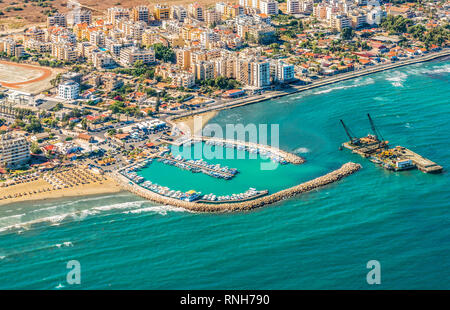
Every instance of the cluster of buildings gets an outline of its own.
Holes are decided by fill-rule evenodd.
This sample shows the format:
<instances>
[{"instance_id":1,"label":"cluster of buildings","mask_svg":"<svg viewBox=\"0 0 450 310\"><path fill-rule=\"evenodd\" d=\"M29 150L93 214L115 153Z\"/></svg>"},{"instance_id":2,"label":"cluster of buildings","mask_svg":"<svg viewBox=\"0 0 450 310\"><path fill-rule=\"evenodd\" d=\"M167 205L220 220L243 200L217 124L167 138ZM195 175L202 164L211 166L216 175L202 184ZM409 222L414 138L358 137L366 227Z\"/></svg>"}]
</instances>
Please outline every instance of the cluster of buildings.
<instances>
[{"instance_id":1,"label":"cluster of buildings","mask_svg":"<svg viewBox=\"0 0 450 310\"><path fill-rule=\"evenodd\" d=\"M382 18L386 16L386 12L382 8L378 0L331 0L328 2L322 2L312 7L313 16L317 18L321 22L332 28L340 31L345 28L349 28L358 29L366 25L377 25L381 23ZM289 0L291 5L300 0Z\"/></svg>"}]
</instances>

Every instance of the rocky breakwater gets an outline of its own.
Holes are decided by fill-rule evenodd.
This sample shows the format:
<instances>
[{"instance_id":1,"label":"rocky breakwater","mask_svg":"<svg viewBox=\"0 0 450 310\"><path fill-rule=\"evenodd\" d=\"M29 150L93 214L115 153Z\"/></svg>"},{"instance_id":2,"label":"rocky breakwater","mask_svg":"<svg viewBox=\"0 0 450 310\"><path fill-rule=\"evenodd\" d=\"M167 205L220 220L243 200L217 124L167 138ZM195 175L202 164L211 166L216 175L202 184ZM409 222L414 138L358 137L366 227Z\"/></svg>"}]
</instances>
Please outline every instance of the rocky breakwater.
<instances>
[{"instance_id":1,"label":"rocky breakwater","mask_svg":"<svg viewBox=\"0 0 450 310\"><path fill-rule=\"evenodd\" d=\"M327 185L340 180L345 177L352 174L361 168L360 164L350 162L343 165L339 168L329 173L314 179L270 195L243 202L235 203L212 204L191 202L176 199L163 196L143 188L135 184L130 183L128 179L119 174L114 175L114 179L118 180L123 188L140 196L158 203L179 207L196 212L232 212L245 211L253 209L277 202Z\"/></svg>"},{"instance_id":2,"label":"rocky breakwater","mask_svg":"<svg viewBox=\"0 0 450 310\"><path fill-rule=\"evenodd\" d=\"M297 155L280 149L276 147L244 141L231 139L222 139L214 137L200 136L196 136L190 141L195 142L205 141L204 142L209 141L240 146L248 148L252 148L260 150L264 150L280 157L287 161L289 163L297 165L305 163L305 159L302 157Z\"/></svg>"}]
</instances>

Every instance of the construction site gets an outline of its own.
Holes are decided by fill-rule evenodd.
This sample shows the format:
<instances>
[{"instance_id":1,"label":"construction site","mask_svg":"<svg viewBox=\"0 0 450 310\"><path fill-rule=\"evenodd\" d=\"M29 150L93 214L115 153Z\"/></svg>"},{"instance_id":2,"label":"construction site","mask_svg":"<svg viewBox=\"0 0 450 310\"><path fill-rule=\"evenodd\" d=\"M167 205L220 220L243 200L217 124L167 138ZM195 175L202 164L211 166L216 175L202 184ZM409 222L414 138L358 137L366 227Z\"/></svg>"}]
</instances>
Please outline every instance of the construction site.
<instances>
[{"instance_id":1,"label":"construction site","mask_svg":"<svg viewBox=\"0 0 450 310\"><path fill-rule=\"evenodd\" d=\"M389 141L385 140L375 125L369 113L367 114L372 132L366 136L358 138L353 133L341 119L340 121L346 133L350 140L342 144L341 149L344 147L361 156L367 158L374 163L388 170L397 171L407 170L416 168L425 173L441 173L443 168L432 161L402 146L397 146L393 148L389 148Z\"/></svg>"}]
</instances>

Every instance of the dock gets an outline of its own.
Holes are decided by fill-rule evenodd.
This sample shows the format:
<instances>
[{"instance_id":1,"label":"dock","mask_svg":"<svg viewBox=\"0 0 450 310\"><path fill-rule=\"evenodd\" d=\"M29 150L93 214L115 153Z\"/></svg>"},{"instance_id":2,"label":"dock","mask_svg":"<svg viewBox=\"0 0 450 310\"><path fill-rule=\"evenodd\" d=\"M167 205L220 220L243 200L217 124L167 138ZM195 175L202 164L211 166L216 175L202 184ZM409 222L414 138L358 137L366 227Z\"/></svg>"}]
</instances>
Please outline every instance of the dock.
<instances>
[{"instance_id":1,"label":"dock","mask_svg":"<svg viewBox=\"0 0 450 310\"><path fill-rule=\"evenodd\" d=\"M402 146L397 146L394 148L389 148L389 142L384 140L369 114L368 117L371 127L373 133L359 138L355 136L342 120L340 121L350 141L343 143L342 146L365 158L369 158L372 162L377 164L388 170L397 171L412 169L416 168L425 173L441 173L443 168L432 161Z\"/></svg>"},{"instance_id":2,"label":"dock","mask_svg":"<svg viewBox=\"0 0 450 310\"><path fill-rule=\"evenodd\" d=\"M411 160L416 166L420 171L427 173L441 173L443 169L443 167L438 165L434 162L404 147L398 146L394 149L400 154L398 155L402 158Z\"/></svg>"}]
</instances>

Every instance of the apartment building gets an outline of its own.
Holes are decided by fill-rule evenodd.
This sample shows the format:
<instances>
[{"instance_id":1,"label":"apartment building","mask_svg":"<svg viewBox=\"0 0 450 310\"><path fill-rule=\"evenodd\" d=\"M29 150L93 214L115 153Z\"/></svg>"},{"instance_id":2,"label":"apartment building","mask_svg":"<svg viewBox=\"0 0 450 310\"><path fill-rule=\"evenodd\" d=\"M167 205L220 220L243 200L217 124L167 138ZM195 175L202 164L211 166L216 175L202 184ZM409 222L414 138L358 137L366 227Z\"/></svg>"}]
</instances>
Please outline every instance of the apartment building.
<instances>
[{"instance_id":1,"label":"apartment building","mask_svg":"<svg viewBox=\"0 0 450 310\"><path fill-rule=\"evenodd\" d=\"M351 22L349 18L345 15L332 15L330 21L330 26L334 29L339 30L337 31L342 31L342 29L347 28L351 28Z\"/></svg>"},{"instance_id":2,"label":"apartment building","mask_svg":"<svg viewBox=\"0 0 450 310\"><path fill-rule=\"evenodd\" d=\"M204 21L204 7L201 5L197 3L192 3L194 4L189 4L188 8L189 16L190 16L195 19L200 21Z\"/></svg>"},{"instance_id":3,"label":"apartment building","mask_svg":"<svg viewBox=\"0 0 450 310\"><path fill-rule=\"evenodd\" d=\"M73 25L75 25L81 23L85 23L89 25L92 23L92 14L90 10L83 9L79 9L71 12L73 20Z\"/></svg>"},{"instance_id":4,"label":"apartment building","mask_svg":"<svg viewBox=\"0 0 450 310\"><path fill-rule=\"evenodd\" d=\"M300 13L300 0L287 0L287 13L290 14L296 14Z\"/></svg>"},{"instance_id":5,"label":"apartment building","mask_svg":"<svg viewBox=\"0 0 450 310\"><path fill-rule=\"evenodd\" d=\"M0 166L8 168L14 168L19 167L27 163L31 157L30 152L30 144L25 136L13 133L7 133L0 136Z\"/></svg>"},{"instance_id":6,"label":"apartment building","mask_svg":"<svg viewBox=\"0 0 450 310\"><path fill-rule=\"evenodd\" d=\"M47 17L47 28L50 27L54 26L67 27L67 18L65 14L57 13L55 14Z\"/></svg>"},{"instance_id":7,"label":"apartment building","mask_svg":"<svg viewBox=\"0 0 450 310\"><path fill-rule=\"evenodd\" d=\"M174 76L170 77L172 78L172 84L178 87L190 88L194 86L195 84L195 75L189 72L177 72Z\"/></svg>"},{"instance_id":8,"label":"apartment building","mask_svg":"<svg viewBox=\"0 0 450 310\"><path fill-rule=\"evenodd\" d=\"M145 64L151 63L155 62L155 51L152 49L141 49L134 46L131 47L120 49L120 64L125 66L129 66L133 65L136 61L141 61Z\"/></svg>"},{"instance_id":9,"label":"apartment building","mask_svg":"<svg viewBox=\"0 0 450 310\"><path fill-rule=\"evenodd\" d=\"M178 49L175 51L176 55L176 63L178 67L184 70L188 70L191 66L191 49L187 48L180 48L182 49Z\"/></svg>"},{"instance_id":10,"label":"apartment building","mask_svg":"<svg viewBox=\"0 0 450 310\"><path fill-rule=\"evenodd\" d=\"M166 20L170 18L170 7L166 5L156 4L154 8L154 16L156 20Z\"/></svg>"},{"instance_id":11,"label":"apartment building","mask_svg":"<svg viewBox=\"0 0 450 310\"><path fill-rule=\"evenodd\" d=\"M133 21L138 22L136 21L141 21L147 23L149 22L149 16L150 16L148 7L146 6L136 6L138 7L134 7L131 12L131 17Z\"/></svg>"},{"instance_id":12,"label":"apartment building","mask_svg":"<svg viewBox=\"0 0 450 310\"><path fill-rule=\"evenodd\" d=\"M108 8L107 13L107 19L108 23L115 25L117 24L119 20L125 20L130 18L130 11L127 9L119 7L111 7L113 8Z\"/></svg>"},{"instance_id":13,"label":"apartment building","mask_svg":"<svg viewBox=\"0 0 450 310\"><path fill-rule=\"evenodd\" d=\"M274 82L285 83L294 80L295 74L295 69L294 65L288 64L280 60L276 61L274 61L270 63L270 73L271 77Z\"/></svg>"},{"instance_id":14,"label":"apartment building","mask_svg":"<svg viewBox=\"0 0 450 310\"><path fill-rule=\"evenodd\" d=\"M251 66L252 76L252 80L251 80L249 85L259 88L261 88L270 85L270 66L269 62L260 60L257 61L253 62L252 62Z\"/></svg>"},{"instance_id":15,"label":"apartment building","mask_svg":"<svg viewBox=\"0 0 450 310\"><path fill-rule=\"evenodd\" d=\"M278 14L278 2L275 0L260 0L259 3L260 3L260 7L261 13L269 15L274 15Z\"/></svg>"},{"instance_id":16,"label":"apartment building","mask_svg":"<svg viewBox=\"0 0 450 310\"><path fill-rule=\"evenodd\" d=\"M7 56L12 57L12 56L19 57L23 56L24 52L24 46L20 44L19 44L14 40L9 38L2 41L0 41L0 52L4 52Z\"/></svg>"},{"instance_id":17,"label":"apartment building","mask_svg":"<svg viewBox=\"0 0 450 310\"><path fill-rule=\"evenodd\" d=\"M212 79L214 78L214 63L210 61L199 61L201 62L193 63L192 66L192 70L195 77L195 78L199 80Z\"/></svg>"},{"instance_id":18,"label":"apartment building","mask_svg":"<svg viewBox=\"0 0 450 310\"><path fill-rule=\"evenodd\" d=\"M80 86L77 82L70 80L68 80L58 85L58 97L65 100L70 100L77 99L79 95L80 90Z\"/></svg>"},{"instance_id":19,"label":"apartment building","mask_svg":"<svg viewBox=\"0 0 450 310\"><path fill-rule=\"evenodd\" d=\"M53 43L52 45L51 52L51 56L55 58L60 60L71 61L76 61L77 57L77 52L73 45L64 43Z\"/></svg>"},{"instance_id":20,"label":"apartment building","mask_svg":"<svg viewBox=\"0 0 450 310\"><path fill-rule=\"evenodd\" d=\"M187 11L183 6L172 6L171 11L171 15L172 19L179 20L177 21L183 22L187 17L188 16Z\"/></svg>"},{"instance_id":21,"label":"apartment building","mask_svg":"<svg viewBox=\"0 0 450 310\"><path fill-rule=\"evenodd\" d=\"M351 23L352 28L354 29L358 29L364 26L367 22L367 16L365 13L354 11L349 16Z\"/></svg>"}]
</instances>

